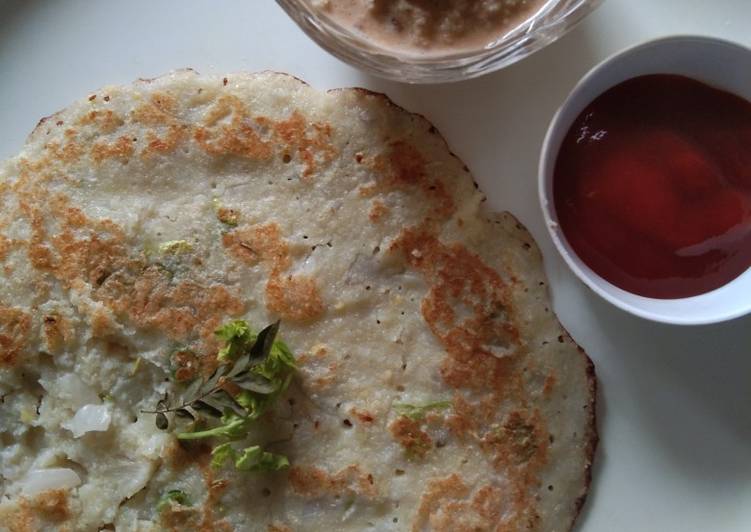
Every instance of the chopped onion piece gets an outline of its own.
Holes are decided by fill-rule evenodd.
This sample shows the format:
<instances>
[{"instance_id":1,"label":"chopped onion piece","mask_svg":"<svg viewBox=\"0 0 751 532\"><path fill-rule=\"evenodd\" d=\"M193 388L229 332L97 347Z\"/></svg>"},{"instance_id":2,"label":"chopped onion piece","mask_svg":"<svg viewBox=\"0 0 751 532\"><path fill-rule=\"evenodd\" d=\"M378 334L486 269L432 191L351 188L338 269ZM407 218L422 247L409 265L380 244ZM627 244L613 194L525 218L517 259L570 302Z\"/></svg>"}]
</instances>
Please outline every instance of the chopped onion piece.
<instances>
[{"instance_id":1,"label":"chopped onion piece","mask_svg":"<svg viewBox=\"0 0 751 532\"><path fill-rule=\"evenodd\" d=\"M152 476L156 468L156 463L152 461L144 461L142 462L127 462L121 463L109 469L107 473L110 478L118 478L117 486L112 489L120 501L130 498L141 490L146 487Z\"/></svg>"},{"instance_id":2,"label":"chopped onion piece","mask_svg":"<svg viewBox=\"0 0 751 532\"><path fill-rule=\"evenodd\" d=\"M108 405L101 405L87 404L80 408L72 419L62 424L62 427L69 430L73 433L74 438L79 438L85 433L94 431L101 432L108 430L111 420L111 413Z\"/></svg>"},{"instance_id":3,"label":"chopped onion piece","mask_svg":"<svg viewBox=\"0 0 751 532\"><path fill-rule=\"evenodd\" d=\"M98 404L101 402L94 390L82 381L76 374L68 373L52 381L41 379L40 383L56 401L60 401L65 406L77 409L87 404ZM53 398L48 396L49 401Z\"/></svg>"},{"instance_id":4,"label":"chopped onion piece","mask_svg":"<svg viewBox=\"0 0 751 532\"><path fill-rule=\"evenodd\" d=\"M48 468L29 471L20 483L21 490L24 494L31 495L47 490L58 489L66 489L76 487L81 484L81 480L74 470L67 468Z\"/></svg>"}]
</instances>

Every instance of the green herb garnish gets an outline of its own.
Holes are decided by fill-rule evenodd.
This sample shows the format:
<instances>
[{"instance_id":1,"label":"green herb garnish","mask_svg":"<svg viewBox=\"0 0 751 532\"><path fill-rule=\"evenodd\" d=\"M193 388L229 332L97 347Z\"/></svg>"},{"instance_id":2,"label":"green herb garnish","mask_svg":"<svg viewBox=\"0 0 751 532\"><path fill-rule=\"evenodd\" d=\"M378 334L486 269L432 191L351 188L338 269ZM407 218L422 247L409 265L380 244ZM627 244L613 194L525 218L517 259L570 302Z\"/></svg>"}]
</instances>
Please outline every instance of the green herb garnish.
<instances>
[{"instance_id":1,"label":"green herb garnish","mask_svg":"<svg viewBox=\"0 0 751 532\"><path fill-rule=\"evenodd\" d=\"M217 358L221 361L232 360L238 357L241 352L247 351L252 347L256 340L256 336L251 330L246 322L242 320L235 320L224 325L215 331L216 336L225 341L225 345L218 353Z\"/></svg>"},{"instance_id":2,"label":"green herb garnish","mask_svg":"<svg viewBox=\"0 0 751 532\"><path fill-rule=\"evenodd\" d=\"M448 408L452 405L451 401L439 401L422 405L402 404L394 404L393 406L396 412L413 420L419 420L424 418L428 411L435 410L440 410Z\"/></svg>"},{"instance_id":3,"label":"green herb garnish","mask_svg":"<svg viewBox=\"0 0 751 532\"><path fill-rule=\"evenodd\" d=\"M160 512L174 504L185 506L191 506L191 503L186 493L181 490L175 489L167 491L159 500L156 506L157 512Z\"/></svg>"},{"instance_id":4,"label":"green herb garnish","mask_svg":"<svg viewBox=\"0 0 751 532\"><path fill-rule=\"evenodd\" d=\"M166 255L177 255L187 253L192 251L193 247L190 243L185 240L174 240L161 243L158 247L159 253Z\"/></svg>"},{"instance_id":5,"label":"green herb garnish","mask_svg":"<svg viewBox=\"0 0 751 532\"><path fill-rule=\"evenodd\" d=\"M260 446L256 445L244 448L239 451L232 447L231 443L227 442L215 448L212 452L212 459L211 463L212 467L219 468L225 465L226 462L232 461L238 470L255 472L262 471L277 471L285 468L290 465L288 460L285 456L264 451Z\"/></svg>"},{"instance_id":6,"label":"green herb garnish","mask_svg":"<svg viewBox=\"0 0 751 532\"><path fill-rule=\"evenodd\" d=\"M218 198L213 198L212 203L216 212L218 220L224 224L231 227L235 227L238 225L240 213L237 210L223 207L223 206Z\"/></svg>"},{"instance_id":7,"label":"green herb garnish","mask_svg":"<svg viewBox=\"0 0 751 532\"><path fill-rule=\"evenodd\" d=\"M245 439L252 425L275 401L289 387L295 367L294 357L288 347L276 338L280 325L279 320L255 334L244 321L233 321L219 328L215 334L225 342L217 357L220 363L208 378L195 379L186 388L179 401L171 402L168 396L158 402L156 410L144 412L156 414L155 423L160 430L169 429L168 413L174 413L175 418L189 420L192 424L189 430L177 433L177 439L184 440L215 438L231 441ZM281 469L289 465L286 457L263 451L260 446L254 445L239 452L226 443L214 448L212 464L219 467L231 459L237 469L249 471L271 471ZM231 394L227 389L240 391Z\"/></svg>"}]
</instances>

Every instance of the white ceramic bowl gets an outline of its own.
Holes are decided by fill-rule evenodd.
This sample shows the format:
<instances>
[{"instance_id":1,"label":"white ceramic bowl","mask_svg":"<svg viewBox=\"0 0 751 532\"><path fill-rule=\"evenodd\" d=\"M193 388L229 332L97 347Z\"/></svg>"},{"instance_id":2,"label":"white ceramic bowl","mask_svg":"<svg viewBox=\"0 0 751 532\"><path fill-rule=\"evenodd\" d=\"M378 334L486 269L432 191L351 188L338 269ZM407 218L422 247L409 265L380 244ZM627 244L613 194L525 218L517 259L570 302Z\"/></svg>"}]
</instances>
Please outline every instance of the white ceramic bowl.
<instances>
[{"instance_id":1,"label":"white ceramic bowl","mask_svg":"<svg viewBox=\"0 0 751 532\"><path fill-rule=\"evenodd\" d=\"M628 79L641 75L663 73L684 75L751 100L751 50L733 43L712 38L693 36L675 36L648 42L628 49L609 58L594 68L577 84L553 118L543 144L539 168L539 195L546 224L554 243L566 262L580 279L595 292L616 306L638 316L655 321L683 325L716 323L751 313L751 269L718 289L696 296L678 299L657 299L640 296L623 290L605 280L592 270L575 254L558 225L553 199L553 173L560 146L571 125L585 107L606 90Z\"/></svg>"}]
</instances>

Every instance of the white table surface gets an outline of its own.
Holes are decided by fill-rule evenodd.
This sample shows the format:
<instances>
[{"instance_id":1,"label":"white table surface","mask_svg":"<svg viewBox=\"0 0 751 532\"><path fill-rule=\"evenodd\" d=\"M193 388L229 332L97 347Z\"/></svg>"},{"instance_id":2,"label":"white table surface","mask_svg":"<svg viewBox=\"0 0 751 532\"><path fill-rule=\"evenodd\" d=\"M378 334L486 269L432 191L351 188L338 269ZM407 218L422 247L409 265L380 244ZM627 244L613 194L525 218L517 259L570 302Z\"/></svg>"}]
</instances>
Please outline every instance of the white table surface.
<instances>
[{"instance_id":1,"label":"white table surface","mask_svg":"<svg viewBox=\"0 0 751 532\"><path fill-rule=\"evenodd\" d=\"M512 211L529 227L543 249L558 316L595 362L601 387L598 414L602 441L596 460L593 488L578 527L579 532L641 531L720 532L751 531L751 318L715 326L685 328L648 323L617 310L593 295L572 276L556 253L543 226L536 195L536 166L541 142L551 116L576 81L597 62L619 49L655 37L678 33L720 36L751 47L751 0L610 0L565 38L512 67L473 81L440 86L410 86L378 80L344 65L311 43L271 0L199 0L59 1L0 0L0 159L16 153L39 118L48 115L105 84L122 83L189 66L206 73L269 69L289 72L320 88L358 85L385 92L398 103L431 119L472 171L494 207Z\"/></svg>"}]
</instances>

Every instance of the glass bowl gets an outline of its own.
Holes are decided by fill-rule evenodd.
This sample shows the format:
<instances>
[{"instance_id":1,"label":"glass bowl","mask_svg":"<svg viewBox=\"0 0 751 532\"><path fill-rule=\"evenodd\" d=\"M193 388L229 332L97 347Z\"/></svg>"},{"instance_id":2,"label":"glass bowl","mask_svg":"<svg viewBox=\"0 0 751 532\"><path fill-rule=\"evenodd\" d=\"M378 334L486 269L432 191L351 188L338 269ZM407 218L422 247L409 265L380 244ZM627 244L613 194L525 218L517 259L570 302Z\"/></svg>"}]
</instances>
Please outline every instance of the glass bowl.
<instances>
[{"instance_id":1,"label":"glass bowl","mask_svg":"<svg viewBox=\"0 0 751 532\"><path fill-rule=\"evenodd\" d=\"M311 0L277 0L277 2L308 36L323 48L340 59L355 67L384 78L411 83L434 83L458 81L473 78L513 64L558 39L602 3L602 0L549 0L535 13L525 21L483 48L457 53L434 55L403 54L384 48L335 22L324 13L312 6Z\"/></svg>"}]
</instances>

